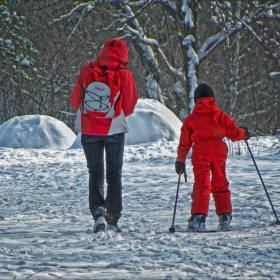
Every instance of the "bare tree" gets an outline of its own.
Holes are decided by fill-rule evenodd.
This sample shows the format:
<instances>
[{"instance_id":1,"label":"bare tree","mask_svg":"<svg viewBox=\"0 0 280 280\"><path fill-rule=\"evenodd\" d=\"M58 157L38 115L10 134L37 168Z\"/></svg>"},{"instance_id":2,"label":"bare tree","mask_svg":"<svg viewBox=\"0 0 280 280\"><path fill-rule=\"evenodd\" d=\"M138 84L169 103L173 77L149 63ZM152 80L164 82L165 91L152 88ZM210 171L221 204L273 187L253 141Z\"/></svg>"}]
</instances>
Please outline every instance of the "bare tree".
<instances>
[{"instance_id":1,"label":"bare tree","mask_svg":"<svg viewBox=\"0 0 280 280\"><path fill-rule=\"evenodd\" d=\"M74 113L69 104L69 97L80 68L84 63L94 60L108 37L118 37L126 40L130 51L130 67L134 73L141 97L155 99L164 104L183 120L193 107L193 92L199 82L208 81L220 95L220 103L226 111L240 116L240 121L257 118L255 130L263 130L261 114L266 111L264 94L260 93L256 76L247 65L250 60L255 66L255 59L252 55L256 49L255 41L268 53L265 58L260 47L258 50L262 55L263 74L277 82L279 72L277 47L279 34L272 35L269 29L273 26L279 27L275 21L279 13L279 4L273 0L253 1L233 1L187 0L167 1L163 0L127 1L106 0L102 1L57 1L53 0L39 1L29 0L24 4L18 4L22 12L28 14L29 32L29 39L35 42L40 55L36 62L37 70L36 84L26 89L24 94L28 99L30 112L49 114L64 121L71 127L74 118L69 118L69 113ZM248 103L244 97L250 95L255 98ZM238 110L242 103L245 110ZM261 82L264 89L267 82ZM262 30L266 37L259 35ZM213 74L209 75L209 68Z\"/></svg>"},{"instance_id":2,"label":"bare tree","mask_svg":"<svg viewBox=\"0 0 280 280\"><path fill-rule=\"evenodd\" d=\"M221 1L206 1L208 9L212 3L219 27L214 35L208 36L199 46L196 41L197 27L198 18L201 11L200 1L194 1L186 0L184 1L118 1L119 9L109 20L107 29L116 29L119 35L136 41L137 49L148 70L147 80L152 84L157 85L159 82L159 73L163 71L176 78L176 81L182 82L188 93L188 101L189 111L193 106L193 93L197 83L197 71L199 63L205 59L219 45L227 40L231 36L239 37L237 32L244 28L248 30L253 34L255 39L260 39L249 25L249 20L255 22L263 15L263 11L267 10L271 11L279 9L279 5L272 5L272 1L267 1L262 5L252 5L252 10L241 15L242 1L235 1L235 9L231 9L230 1L225 2ZM160 32L161 26L157 25L153 25L154 21L149 18L150 27L145 22L145 11L153 9L167 25L172 32L173 45L167 40L160 42ZM73 18L77 12L82 10L80 19L75 26L76 28L87 10L94 14L95 7L104 3L115 3L115 1L105 1L101 3L98 1L92 1L78 5L68 13L55 20L55 22L67 19ZM175 47L176 50L181 52L180 58L182 63L172 61L172 57L168 54L168 50ZM226 18L222 12L223 9L228 9L232 15ZM161 98L160 86L156 86L159 92L156 98L162 102L165 98ZM163 63L159 66L158 58ZM234 58L236 64L238 58ZM155 95L150 94L150 97Z\"/></svg>"},{"instance_id":3,"label":"bare tree","mask_svg":"<svg viewBox=\"0 0 280 280\"><path fill-rule=\"evenodd\" d=\"M279 44L275 38L280 39L278 33L280 29L277 11L279 12L279 4L272 5L274 1L267 1L266 4L259 4L256 2L240 1L217 1L212 5L216 15L214 19L222 24L226 32L239 23L245 27L239 30L228 38L224 48L218 48L221 55L213 60L210 56L208 60L211 69L215 68L219 81L214 78L216 87L221 94L221 106L228 112L241 124L247 124L255 134L262 134L275 133L280 124L278 115L273 112L279 110L279 104L275 96L279 95L279 79L274 69L279 69ZM205 66L200 69L205 73ZM206 67L208 73L210 73L209 67ZM274 8L274 14L270 8Z\"/></svg>"}]
</instances>

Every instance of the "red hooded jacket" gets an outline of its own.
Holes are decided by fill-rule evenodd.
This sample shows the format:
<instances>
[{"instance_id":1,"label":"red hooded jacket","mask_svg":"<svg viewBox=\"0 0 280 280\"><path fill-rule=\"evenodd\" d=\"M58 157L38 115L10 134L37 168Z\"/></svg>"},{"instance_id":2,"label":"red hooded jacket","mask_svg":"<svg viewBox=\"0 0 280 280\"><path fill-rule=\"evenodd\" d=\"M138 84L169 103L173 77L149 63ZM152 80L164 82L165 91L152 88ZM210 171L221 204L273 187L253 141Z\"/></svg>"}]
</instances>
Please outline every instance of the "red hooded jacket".
<instances>
[{"instance_id":1,"label":"red hooded jacket","mask_svg":"<svg viewBox=\"0 0 280 280\"><path fill-rule=\"evenodd\" d=\"M208 97L204 98L197 99L197 103L194 107L193 111L185 120L181 129L181 133L180 140L177 153L178 157L178 161L185 162L190 149L194 143L204 140L217 139L222 140L225 136L233 141L243 140L247 139L246 130L237 126L233 118L232 118L227 114L219 109L212 97Z\"/></svg>"},{"instance_id":2,"label":"red hooded jacket","mask_svg":"<svg viewBox=\"0 0 280 280\"><path fill-rule=\"evenodd\" d=\"M81 113L81 132L84 134L104 136L109 135L128 132L128 129L125 118L126 117L133 113L138 99L138 93L133 75L127 68L123 67L122 69L116 70L117 75L119 76L121 95L120 101L122 105L121 115L113 118L99 118ZM116 69L118 66L128 62L128 50L125 41L118 39L109 39L105 44L96 61L91 62L93 66L106 66L110 69ZM91 68L90 64L85 64L80 71L73 90L70 103L74 108L79 109L83 102L84 93L83 84L83 76Z\"/></svg>"}]
</instances>

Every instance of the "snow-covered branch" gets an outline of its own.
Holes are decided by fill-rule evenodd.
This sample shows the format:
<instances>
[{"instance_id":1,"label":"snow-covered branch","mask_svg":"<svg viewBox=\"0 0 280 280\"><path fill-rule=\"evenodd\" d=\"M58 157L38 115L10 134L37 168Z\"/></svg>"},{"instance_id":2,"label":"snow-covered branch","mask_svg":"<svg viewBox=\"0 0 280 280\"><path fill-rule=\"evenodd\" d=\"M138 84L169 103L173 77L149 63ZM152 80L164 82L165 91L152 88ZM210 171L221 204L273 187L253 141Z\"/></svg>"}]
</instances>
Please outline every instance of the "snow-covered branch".
<instances>
[{"instance_id":1,"label":"snow-covered branch","mask_svg":"<svg viewBox=\"0 0 280 280\"><path fill-rule=\"evenodd\" d=\"M189 27L191 29L195 28L194 27L194 24L193 13L189 6L189 2L191 1L188 0L182 0L182 7L181 9L183 14L185 15L184 20L185 25Z\"/></svg>"},{"instance_id":2,"label":"snow-covered branch","mask_svg":"<svg viewBox=\"0 0 280 280\"><path fill-rule=\"evenodd\" d=\"M264 28L262 28L262 22L258 21L259 17L274 18L278 18L278 15L275 16L272 12L279 11L280 5L279 3L275 4L273 0L267 2L263 4L259 4L257 0L252 3L253 7L250 11L246 10L239 2L235 1L219 1L217 0L212 2L214 10L217 15L217 22L221 23L221 18L225 29L223 36L219 37L218 34L212 37L207 39L203 45L199 53L200 59L204 57L212 51L216 46L230 35L239 30L243 27L248 30L257 41L261 43L265 43L262 37L258 35L252 26L252 23L256 23L263 31L267 36L267 30ZM226 22L225 15L224 11L228 11L229 15ZM240 10L245 14L242 18L240 15ZM271 39L275 45L278 46L275 39ZM235 12L235 9L239 11L239 13ZM213 47L209 48L210 44ZM237 23L233 23L237 20ZM207 52L204 51L207 50Z\"/></svg>"},{"instance_id":3,"label":"snow-covered branch","mask_svg":"<svg viewBox=\"0 0 280 280\"><path fill-rule=\"evenodd\" d=\"M252 27L249 26L246 22L246 20L239 18L235 13L235 17L240 21L238 22L241 22L244 27L252 34L255 39L257 39L257 41L262 42L262 40L255 32Z\"/></svg>"},{"instance_id":4,"label":"snow-covered branch","mask_svg":"<svg viewBox=\"0 0 280 280\"><path fill-rule=\"evenodd\" d=\"M67 40L65 43L66 46L71 39L74 34L77 30L80 24L81 23L85 13L86 9L86 8L82 11L82 15L80 16L79 20L72 31Z\"/></svg>"},{"instance_id":5,"label":"snow-covered branch","mask_svg":"<svg viewBox=\"0 0 280 280\"><path fill-rule=\"evenodd\" d=\"M181 80L185 82L185 78L182 71L182 68L178 69L176 69L173 67L172 67L161 48L159 46L158 42L154 39L148 38L144 35L142 35L136 30L128 26L125 28L133 35L142 43L148 46L153 47L154 47L164 63L167 67L170 73L176 76Z\"/></svg>"},{"instance_id":6,"label":"snow-covered branch","mask_svg":"<svg viewBox=\"0 0 280 280\"><path fill-rule=\"evenodd\" d=\"M126 30L131 34L136 37L137 37L137 40L146 45L152 47L154 47L159 55L160 55L161 60L164 62L170 73L178 77L180 80L185 81L185 77L182 71L182 68L178 69L176 69L173 67L172 67L162 50L159 46L158 42L154 39L148 38L135 29L132 28L128 26L126 26Z\"/></svg>"},{"instance_id":7,"label":"snow-covered branch","mask_svg":"<svg viewBox=\"0 0 280 280\"><path fill-rule=\"evenodd\" d=\"M73 117L77 116L77 113L72 113L65 111L60 111L60 113L68 117Z\"/></svg>"},{"instance_id":8,"label":"snow-covered branch","mask_svg":"<svg viewBox=\"0 0 280 280\"><path fill-rule=\"evenodd\" d=\"M226 39L228 35L227 34L225 31L221 31L215 35L210 37L205 40L198 52L198 57L200 62L203 59L210 53L222 42Z\"/></svg>"},{"instance_id":9,"label":"snow-covered branch","mask_svg":"<svg viewBox=\"0 0 280 280\"><path fill-rule=\"evenodd\" d=\"M177 76L181 81L185 82L185 77L182 71L182 68L178 69L176 69L172 67L161 48L160 47L156 39L146 37L143 31L136 20L133 20L134 26L137 28L133 28L127 25L120 29L124 30L122 29L124 28L126 32L127 32L134 37L136 37L138 41L147 46L152 47L154 48L159 55L161 59L164 63L171 74ZM126 11L131 14L131 10L129 6L126 6Z\"/></svg>"},{"instance_id":10,"label":"snow-covered branch","mask_svg":"<svg viewBox=\"0 0 280 280\"><path fill-rule=\"evenodd\" d=\"M256 114L258 115L267 114L267 109L263 109L265 110L259 110L256 112L248 113L241 115L236 118L236 122L237 121L243 120L249 117L254 117L254 119ZM277 107L277 104L273 104L271 107L271 108L276 107Z\"/></svg>"},{"instance_id":11,"label":"snow-covered branch","mask_svg":"<svg viewBox=\"0 0 280 280\"><path fill-rule=\"evenodd\" d=\"M90 2L78 4L76 7L71 10L68 14L62 15L58 19L54 19L53 23L56 23L66 19L71 18L73 17L75 13L81 10L84 10L85 8L89 11L92 11L90 10L94 9L95 1L90 1Z\"/></svg>"},{"instance_id":12,"label":"snow-covered branch","mask_svg":"<svg viewBox=\"0 0 280 280\"><path fill-rule=\"evenodd\" d=\"M280 72L271 72L270 74L269 72L269 77L271 77L271 78L276 76L280 76Z\"/></svg>"}]
</instances>

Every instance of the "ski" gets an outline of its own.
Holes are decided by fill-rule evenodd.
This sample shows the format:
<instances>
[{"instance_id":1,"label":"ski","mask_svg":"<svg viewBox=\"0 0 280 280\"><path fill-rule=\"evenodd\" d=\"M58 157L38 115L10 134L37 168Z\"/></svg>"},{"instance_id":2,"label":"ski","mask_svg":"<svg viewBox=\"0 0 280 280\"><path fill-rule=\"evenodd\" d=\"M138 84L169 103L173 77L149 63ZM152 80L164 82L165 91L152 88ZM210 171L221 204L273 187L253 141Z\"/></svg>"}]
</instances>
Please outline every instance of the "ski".
<instances>
[{"instance_id":1,"label":"ski","mask_svg":"<svg viewBox=\"0 0 280 280\"><path fill-rule=\"evenodd\" d=\"M213 233L220 232L231 231L229 230L225 230L221 231L223 230L210 229L202 231L191 231L185 228L181 228L180 226L176 225L174 225L174 232L178 232L191 233Z\"/></svg>"}]
</instances>

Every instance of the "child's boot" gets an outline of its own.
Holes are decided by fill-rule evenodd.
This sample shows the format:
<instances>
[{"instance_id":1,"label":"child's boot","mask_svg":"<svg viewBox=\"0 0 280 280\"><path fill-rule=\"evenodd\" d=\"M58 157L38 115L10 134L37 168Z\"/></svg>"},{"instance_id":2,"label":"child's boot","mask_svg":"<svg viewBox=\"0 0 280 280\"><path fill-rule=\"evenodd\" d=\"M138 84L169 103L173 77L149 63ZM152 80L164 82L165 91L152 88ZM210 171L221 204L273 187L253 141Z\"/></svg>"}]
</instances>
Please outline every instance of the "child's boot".
<instances>
[{"instance_id":1,"label":"child's boot","mask_svg":"<svg viewBox=\"0 0 280 280\"><path fill-rule=\"evenodd\" d=\"M206 224L205 226L206 215L202 214L194 214L189 218L188 223L187 230L192 231L206 231Z\"/></svg>"},{"instance_id":2,"label":"child's boot","mask_svg":"<svg viewBox=\"0 0 280 280\"><path fill-rule=\"evenodd\" d=\"M220 214L219 217L219 221L218 230L224 231L228 231L232 228L230 228L230 224L232 219L232 215L229 213L223 213L225 214Z\"/></svg>"}]
</instances>

